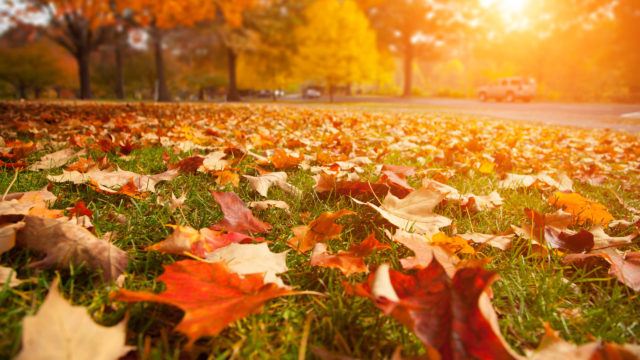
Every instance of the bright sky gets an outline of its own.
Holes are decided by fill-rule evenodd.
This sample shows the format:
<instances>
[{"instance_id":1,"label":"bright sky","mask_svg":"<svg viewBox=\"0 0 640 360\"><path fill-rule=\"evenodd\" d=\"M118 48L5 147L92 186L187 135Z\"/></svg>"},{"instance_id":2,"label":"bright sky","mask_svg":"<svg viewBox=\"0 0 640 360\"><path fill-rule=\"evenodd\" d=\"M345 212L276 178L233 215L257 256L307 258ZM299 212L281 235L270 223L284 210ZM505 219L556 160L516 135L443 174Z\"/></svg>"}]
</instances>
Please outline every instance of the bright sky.
<instances>
[{"instance_id":1,"label":"bright sky","mask_svg":"<svg viewBox=\"0 0 640 360\"><path fill-rule=\"evenodd\" d=\"M494 8L501 13L501 16L507 26L512 29L524 28L527 27L528 20L524 13L529 2L529 0L479 0L482 7L489 8Z\"/></svg>"}]
</instances>

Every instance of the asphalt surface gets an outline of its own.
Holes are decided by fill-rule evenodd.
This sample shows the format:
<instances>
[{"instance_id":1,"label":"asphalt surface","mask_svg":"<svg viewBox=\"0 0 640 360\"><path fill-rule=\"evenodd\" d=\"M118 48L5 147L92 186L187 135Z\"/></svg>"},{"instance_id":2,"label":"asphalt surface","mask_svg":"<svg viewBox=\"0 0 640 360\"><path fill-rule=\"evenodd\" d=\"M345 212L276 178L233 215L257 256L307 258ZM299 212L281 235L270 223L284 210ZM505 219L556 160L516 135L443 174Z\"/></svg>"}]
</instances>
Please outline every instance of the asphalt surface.
<instances>
[{"instance_id":1,"label":"asphalt surface","mask_svg":"<svg viewBox=\"0 0 640 360\"><path fill-rule=\"evenodd\" d=\"M501 119L518 120L543 123L547 124L588 128L605 128L635 132L640 132L640 104L597 104L575 103L533 102L527 103L481 102L477 100L458 99L422 98L405 99L394 97L336 97L334 105L349 104L361 104L375 107L376 105L401 111L410 111L425 108L479 116L486 116Z\"/></svg>"}]
</instances>

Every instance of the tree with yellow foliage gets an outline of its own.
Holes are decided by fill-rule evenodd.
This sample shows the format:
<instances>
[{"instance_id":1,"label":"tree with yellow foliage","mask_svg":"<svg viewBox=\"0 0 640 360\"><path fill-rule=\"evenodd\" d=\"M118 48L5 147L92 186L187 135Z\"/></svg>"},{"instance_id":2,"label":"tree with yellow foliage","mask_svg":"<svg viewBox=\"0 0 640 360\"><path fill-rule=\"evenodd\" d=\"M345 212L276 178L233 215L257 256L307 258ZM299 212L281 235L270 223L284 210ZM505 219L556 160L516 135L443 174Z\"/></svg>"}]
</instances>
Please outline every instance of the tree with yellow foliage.
<instances>
[{"instance_id":1,"label":"tree with yellow foliage","mask_svg":"<svg viewBox=\"0 0 640 360\"><path fill-rule=\"evenodd\" d=\"M295 31L295 35L298 45L298 50L296 55L295 66L301 80L325 83L332 102L334 90L336 86L367 82L375 79L379 61L375 32L371 29L368 19L353 0L315 0L305 11L306 24Z\"/></svg>"}]
</instances>

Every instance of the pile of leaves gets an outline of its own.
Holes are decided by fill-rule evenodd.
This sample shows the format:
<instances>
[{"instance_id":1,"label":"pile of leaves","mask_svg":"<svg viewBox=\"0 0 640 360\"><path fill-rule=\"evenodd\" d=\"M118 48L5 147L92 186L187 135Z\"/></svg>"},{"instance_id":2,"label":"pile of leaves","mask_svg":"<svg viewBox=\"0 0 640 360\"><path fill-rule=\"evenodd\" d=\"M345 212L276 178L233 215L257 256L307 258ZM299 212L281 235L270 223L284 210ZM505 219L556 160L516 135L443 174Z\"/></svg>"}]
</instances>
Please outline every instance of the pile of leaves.
<instances>
[{"instance_id":1,"label":"pile of leaves","mask_svg":"<svg viewBox=\"0 0 640 360\"><path fill-rule=\"evenodd\" d=\"M5 103L0 114L0 219L2 355L26 358L142 357L208 354L249 357L314 356L320 358L415 356L449 359L639 358L640 347L629 342L640 335L636 321L640 312L640 236L640 139L634 134L545 127L441 114L383 113L284 106ZM614 299L622 308L607 313L606 304Z\"/></svg>"}]
</instances>

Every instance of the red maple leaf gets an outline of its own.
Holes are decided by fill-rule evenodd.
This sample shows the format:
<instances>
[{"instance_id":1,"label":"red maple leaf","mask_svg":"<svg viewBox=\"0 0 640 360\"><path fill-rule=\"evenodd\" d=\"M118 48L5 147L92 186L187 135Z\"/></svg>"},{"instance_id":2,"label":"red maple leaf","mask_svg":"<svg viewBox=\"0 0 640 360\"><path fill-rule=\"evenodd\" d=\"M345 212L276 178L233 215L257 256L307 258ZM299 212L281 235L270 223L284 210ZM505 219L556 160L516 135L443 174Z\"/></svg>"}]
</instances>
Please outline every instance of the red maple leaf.
<instances>
[{"instance_id":1,"label":"red maple leaf","mask_svg":"<svg viewBox=\"0 0 640 360\"><path fill-rule=\"evenodd\" d=\"M147 292L139 292L122 289L111 295L112 299L127 302L136 302L147 301L163 303L178 307L184 311L185 315L182 320L175 329L189 338L187 347L191 346L197 339L203 336L215 336L228 325L251 314L259 312L266 301L281 296L293 294L293 291L280 287L273 283L263 283L263 274L253 274L242 276L232 272L222 263L209 263L192 260L184 260L165 266L165 272L157 279L165 283L166 290L158 294Z\"/></svg>"},{"instance_id":2,"label":"red maple leaf","mask_svg":"<svg viewBox=\"0 0 640 360\"><path fill-rule=\"evenodd\" d=\"M223 220L213 227L222 228L229 232L250 233L262 233L271 230L271 225L261 221L253 216L251 210L247 208L241 199L234 192L222 192L210 191L216 201L220 206L224 216Z\"/></svg>"},{"instance_id":3,"label":"red maple leaf","mask_svg":"<svg viewBox=\"0 0 640 360\"><path fill-rule=\"evenodd\" d=\"M85 202L79 199L73 207L69 209L69 215L81 216L85 215L89 217L90 219L92 216L92 211L87 208Z\"/></svg>"},{"instance_id":4,"label":"red maple leaf","mask_svg":"<svg viewBox=\"0 0 640 360\"><path fill-rule=\"evenodd\" d=\"M482 301L481 297L487 288L495 279L496 275L479 267L470 267L458 269L452 280L435 258L428 266L410 275L406 275L398 271L388 270L388 266L381 266L375 274L370 275L367 283L346 288L350 293L371 298L384 313L392 316L412 330L427 348L428 353L432 354L437 351L442 359L513 359L512 355L504 343L499 333L485 316L488 307L493 312L488 301Z\"/></svg>"}]
</instances>

